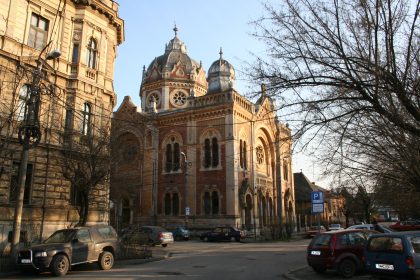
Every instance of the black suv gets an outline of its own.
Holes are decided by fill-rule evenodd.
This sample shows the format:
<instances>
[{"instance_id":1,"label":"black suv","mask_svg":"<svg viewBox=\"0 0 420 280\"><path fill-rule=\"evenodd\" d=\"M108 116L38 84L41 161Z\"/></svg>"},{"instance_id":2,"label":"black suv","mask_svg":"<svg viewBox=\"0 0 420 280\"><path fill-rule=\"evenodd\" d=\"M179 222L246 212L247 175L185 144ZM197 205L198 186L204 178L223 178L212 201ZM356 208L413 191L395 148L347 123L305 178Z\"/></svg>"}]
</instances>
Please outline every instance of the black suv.
<instances>
[{"instance_id":1,"label":"black suv","mask_svg":"<svg viewBox=\"0 0 420 280\"><path fill-rule=\"evenodd\" d=\"M23 270L27 271L30 269L34 269L38 271L45 271L49 270L56 276L62 276L66 274L72 265L85 263L98 262L100 268L104 270L111 269L114 263L114 256L119 252L118 237L115 230L111 226L99 225L101 226L83 227L59 230L55 232L41 244L33 246L29 249L19 251L17 258L17 265Z\"/></svg>"}]
</instances>

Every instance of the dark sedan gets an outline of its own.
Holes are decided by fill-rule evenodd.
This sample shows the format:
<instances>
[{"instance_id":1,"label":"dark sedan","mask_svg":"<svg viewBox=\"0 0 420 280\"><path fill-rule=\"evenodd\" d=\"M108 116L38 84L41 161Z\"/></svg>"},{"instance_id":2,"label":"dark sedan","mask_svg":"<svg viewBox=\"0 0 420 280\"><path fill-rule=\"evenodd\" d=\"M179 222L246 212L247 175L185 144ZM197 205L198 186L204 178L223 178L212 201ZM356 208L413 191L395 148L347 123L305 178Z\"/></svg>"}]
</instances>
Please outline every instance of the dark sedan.
<instances>
[{"instance_id":1,"label":"dark sedan","mask_svg":"<svg viewBox=\"0 0 420 280\"><path fill-rule=\"evenodd\" d=\"M215 228L211 231L202 233L199 238L204 241L235 241L240 242L241 240L244 236L244 232L234 227L230 226L220 226L222 227L217 227Z\"/></svg>"}]
</instances>

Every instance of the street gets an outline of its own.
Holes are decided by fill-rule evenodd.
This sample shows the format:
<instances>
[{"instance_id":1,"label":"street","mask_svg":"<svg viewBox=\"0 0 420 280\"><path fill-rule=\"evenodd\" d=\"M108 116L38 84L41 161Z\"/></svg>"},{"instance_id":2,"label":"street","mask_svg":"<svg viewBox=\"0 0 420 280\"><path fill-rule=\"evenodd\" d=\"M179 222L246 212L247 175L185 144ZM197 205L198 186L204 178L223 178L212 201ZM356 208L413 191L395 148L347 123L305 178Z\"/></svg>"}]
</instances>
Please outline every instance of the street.
<instances>
[{"instance_id":1,"label":"street","mask_svg":"<svg viewBox=\"0 0 420 280\"><path fill-rule=\"evenodd\" d=\"M281 279L283 274L294 268L305 266L305 249L309 240L300 240L291 242L257 243L217 242L205 242L197 241L177 242L168 246L167 248L157 247L153 248L154 254L161 254L170 251L170 257L160 261L143 263L137 260L123 261L117 261L113 269L106 271L98 270L96 264L87 265L76 267L65 276L66 279L90 279L94 278L111 279L152 279L159 278L184 279L188 278L203 279ZM3 278L5 279L49 279L53 277L49 272L38 275L14 275Z\"/></svg>"},{"instance_id":2,"label":"street","mask_svg":"<svg viewBox=\"0 0 420 280\"><path fill-rule=\"evenodd\" d=\"M204 242L195 240L170 244L166 249L159 246L153 247L153 257L166 257L161 260L149 262L142 259L124 260L118 260L110 271L99 271L97 264L75 266L64 278L69 279L158 279L170 278L175 279L232 279L250 280L259 279L304 279L319 280L326 279L333 280L342 278L333 271L327 271L324 275L317 274L307 266L305 255L306 248L310 240L305 239L289 242L240 243L234 242ZM50 279L55 278L49 273L43 273L38 275L34 274L30 275L16 274L2 277L2 279ZM370 279L370 275L362 274L351 278L354 280L361 279Z\"/></svg>"}]
</instances>

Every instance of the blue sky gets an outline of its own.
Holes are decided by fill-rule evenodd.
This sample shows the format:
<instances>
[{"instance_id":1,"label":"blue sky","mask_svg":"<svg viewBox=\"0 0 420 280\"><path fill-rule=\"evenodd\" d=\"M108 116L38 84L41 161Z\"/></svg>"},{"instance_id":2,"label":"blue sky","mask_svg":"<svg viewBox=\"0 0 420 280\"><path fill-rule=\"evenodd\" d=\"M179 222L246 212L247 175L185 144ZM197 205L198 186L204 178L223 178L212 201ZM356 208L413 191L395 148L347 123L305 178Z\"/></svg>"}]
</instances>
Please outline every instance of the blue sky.
<instances>
[{"instance_id":1,"label":"blue sky","mask_svg":"<svg viewBox=\"0 0 420 280\"><path fill-rule=\"evenodd\" d=\"M174 36L173 30L175 22L179 30L177 35L186 45L189 56L197 61L202 61L206 72L212 63L219 58L219 49L223 47L223 57L231 63L236 70L236 88L242 95L251 91L250 84L243 80L239 72L245 66L245 62L253 62L252 53L264 55L265 46L250 35L254 29L249 23L264 14L263 7L259 0L213 0L209 1L197 0L117 0L119 4L119 15L125 22L125 42L118 47L118 54L115 66L115 78L114 85L118 96L116 110L125 96L129 95L137 106L140 106L139 91L143 66L148 66L154 58L163 54L165 46ZM301 155L294 155L294 173L302 170L310 180L317 180L317 171L311 159Z\"/></svg>"},{"instance_id":2,"label":"blue sky","mask_svg":"<svg viewBox=\"0 0 420 280\"><path fill-rule=\"evenodd\" d=\"M243 62L252 60L250 52L261 53L264 49L262 44L249 35L253 29L249 22L262 14L262 6L258 0L214 0L210 1L194 0L182 0L178 1L168 0L118 0L120 17L125 20L125 42L118 49L115 72L115 88L118 95L118 105L125 95L130 95L135 103L139 105L138 91L140 86L142 69L143 65L147 67L154 58L163 54L165 45L174 37L174 23L179 28L178 36L186 45L189 56L197 61L202 61L206 73L212 62L218 59L221 46L223 50L223 57L231 63L237 71L237 90L242 93L249 90L246 82L242 81L238 70L242 69Z\"/></svg>"}]
</instances>

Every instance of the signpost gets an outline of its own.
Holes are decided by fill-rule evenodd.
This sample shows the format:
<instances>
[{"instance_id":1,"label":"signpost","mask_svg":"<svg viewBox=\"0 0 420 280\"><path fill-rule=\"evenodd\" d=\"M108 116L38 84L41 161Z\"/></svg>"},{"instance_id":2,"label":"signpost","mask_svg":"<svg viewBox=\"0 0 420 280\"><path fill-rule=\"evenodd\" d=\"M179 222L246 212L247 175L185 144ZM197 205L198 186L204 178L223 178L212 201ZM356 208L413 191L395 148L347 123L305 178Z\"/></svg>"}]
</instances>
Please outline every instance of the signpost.
<instances>
[{"instance_id":1,"label":"signpost","mask_svg":"<svg viewBox=\"0 0 420 280\"><path fill-rule=\"evenodd\" d=\"M324 193L321 191L312 191L311 194L311 210L312 214L318 214L318 232L320 232L320 214L324 212Z\"/></svg>"}]
</instances>

